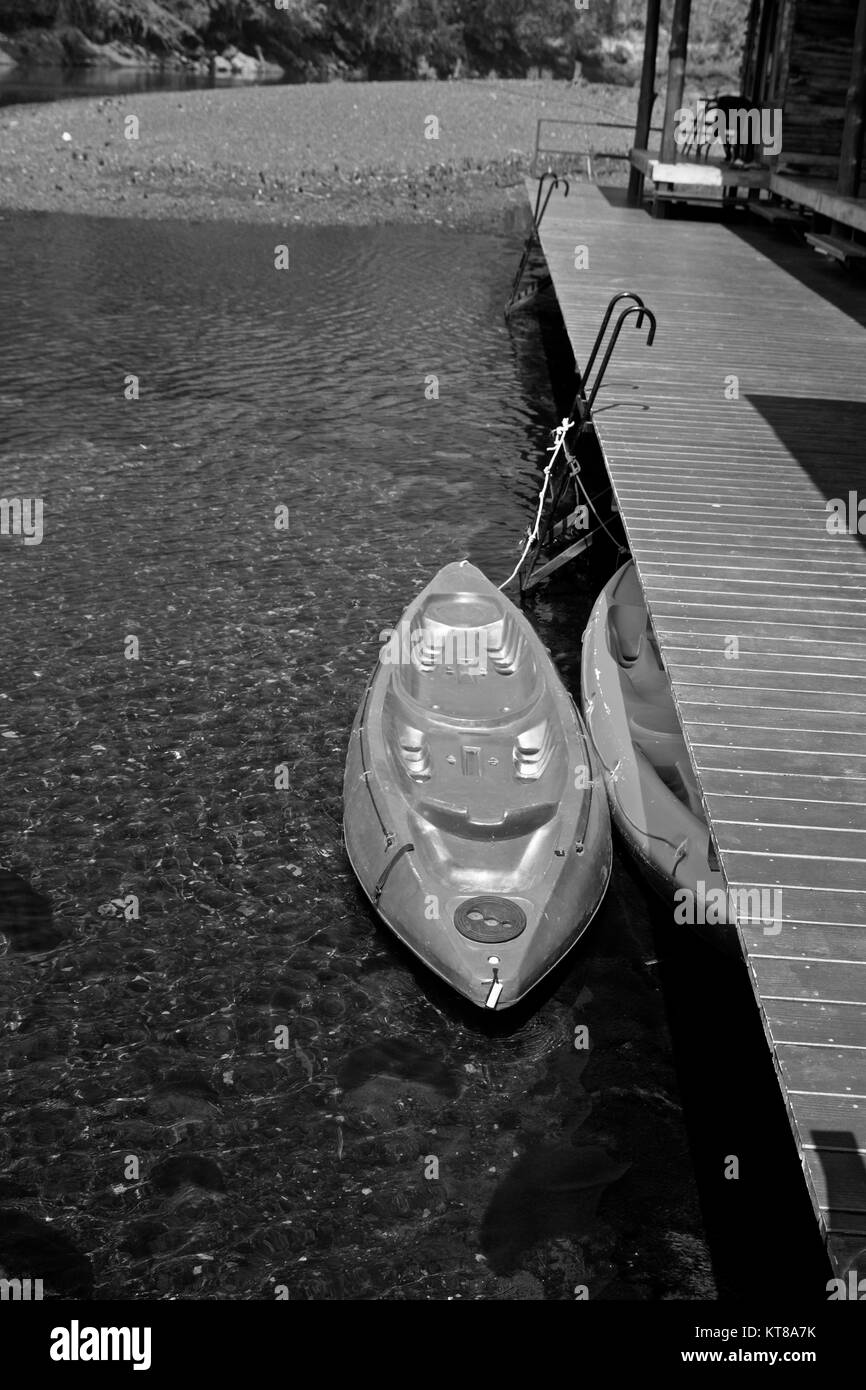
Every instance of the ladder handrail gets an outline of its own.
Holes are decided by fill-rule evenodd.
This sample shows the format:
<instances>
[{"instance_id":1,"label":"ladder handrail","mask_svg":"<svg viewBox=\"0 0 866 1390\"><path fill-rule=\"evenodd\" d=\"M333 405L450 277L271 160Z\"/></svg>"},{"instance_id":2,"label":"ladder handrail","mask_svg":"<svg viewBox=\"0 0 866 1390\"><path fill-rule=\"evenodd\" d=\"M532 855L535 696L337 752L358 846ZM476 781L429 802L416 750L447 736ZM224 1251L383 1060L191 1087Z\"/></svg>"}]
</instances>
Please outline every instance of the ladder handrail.
<instances>
[{"instance_id":1,"label":"ladder handrail","mask_svg":"<svg viewBox=\"0 0 866 1390\"><path fill-rule=\"evenodd\" d=\"M587 417L591 415L593 405L598 391L603 379L609 361L617 342L622 325L626 318L635 313L640 314L640 321L645 316L650 320L650 326L646 342L646 346L651 346L654 340L657 326L657 322L653 311L642 305L633 305L620 313L614 326L613 332L593 386L592 391L586 403L586 411Z\"/></svg>"},{"instance_id":2,"label":"ladder handrail","mask_svg":"<svg viewBox=\"0 0 866 1390\"><path fill-rule=\"evenodd\" d=\"M554 190L558 188L560 184L564 185L564 197L569 197L570 187L568 179L556 173L551 169L540 175L533 218L534 228L537 233L547 208L551 196ZM539 214L539 208L544 182L549 177L552 181L547 191L547 195Z\"/></svg>"},{"instance_id":3,"label":"ladder handrail","mask_svg":"<svg viewBox=\"0 0 866 1390\"><path fill-rule=\"evenodd\" d=\"M517 298L517 293L532 251L539 242L538 232L553 191L563 184L565 197L569 197L570 187L568 179L559 175L552 170L548 170L539 177L535 205L532 215L532 228L526 239L520 262L512 284L511 292L505 308L505 317L508 318ZM542 205L542 198L545 182L551 180Z\"/></svg>"},{"instance_id":4,"label":"ladder handrail","mask_svg":"<svg viewBox=\"0 0 866 1390\"><path fill-rule=\"evenodd\" d=\"M627 298L632 300L643 309L645 306L642 297L632 291L624 290L614 295L608 303L604 316L582 375L583 392L586 393L592 369L616 304L623 299ZM636 326L641 328L643 320L642 314Z\"/></svg>"}]
</instances>

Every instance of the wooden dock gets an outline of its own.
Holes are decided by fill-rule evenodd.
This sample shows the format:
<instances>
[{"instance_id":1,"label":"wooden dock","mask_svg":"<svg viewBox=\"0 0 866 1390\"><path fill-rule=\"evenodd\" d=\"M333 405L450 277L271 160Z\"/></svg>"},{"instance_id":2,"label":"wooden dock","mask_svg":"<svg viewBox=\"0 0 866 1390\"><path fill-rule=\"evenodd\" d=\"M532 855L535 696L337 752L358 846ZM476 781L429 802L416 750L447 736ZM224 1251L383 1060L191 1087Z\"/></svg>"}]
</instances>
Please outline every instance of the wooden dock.
<instances>
[{"instance_id":1,"label":"wooden dock","mask_svg":"<svg viewBox=\"0 0 866 1390\"><path fill-rule=\"evenodd\" d=\"M659 321L654 345L627 319L595 405L594 421L667 670L728 887L781 889L781 928L775 936L747 924L738 929L817 1218L836 1272L866 1266L866 292L849 276L843 309L821 293L821 276L843 276L781 236L778 254L763 254L760 241L715 221L659 220L590 184L572 184L569 198L554 192L541 228L542 244L578 367L585 362L609 297L626 288L640 293ZM863 499L862 534L829 534L827 502Z\"/></svg>"}]
</instances>

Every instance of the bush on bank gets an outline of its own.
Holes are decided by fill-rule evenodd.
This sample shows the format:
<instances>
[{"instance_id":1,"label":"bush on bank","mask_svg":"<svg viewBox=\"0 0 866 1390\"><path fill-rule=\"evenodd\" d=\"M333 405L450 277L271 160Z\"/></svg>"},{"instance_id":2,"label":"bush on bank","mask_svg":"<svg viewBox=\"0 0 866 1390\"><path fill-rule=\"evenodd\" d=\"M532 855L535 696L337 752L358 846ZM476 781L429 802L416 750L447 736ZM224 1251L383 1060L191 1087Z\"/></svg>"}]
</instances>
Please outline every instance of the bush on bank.
<instances>
[{"instance_id":1,"label":"bush on bank","mask_svg":"<svg viewBox=\"0 0 866 1390\"><path fill-rule=\"evenodd\" d=\"M639 76L646 0L593 0L581 11L572 0L0 0L0 45L21 63L60 62L72 65L100 61L100 47L116 45L119 61L132 52L158 60L195 61L232 47L276 61L296 80L325 80L336 77L376 80L474 75L524 78L538 71L569 79L577 70L588 80L631 84ZM692 35L698 62L732 72L744 25L745 0L694 0ZM669 23L673 0L663 0L663 26ZM666 52L666 33L662 34L661 53Z\"/></svg>"}]
</instances>

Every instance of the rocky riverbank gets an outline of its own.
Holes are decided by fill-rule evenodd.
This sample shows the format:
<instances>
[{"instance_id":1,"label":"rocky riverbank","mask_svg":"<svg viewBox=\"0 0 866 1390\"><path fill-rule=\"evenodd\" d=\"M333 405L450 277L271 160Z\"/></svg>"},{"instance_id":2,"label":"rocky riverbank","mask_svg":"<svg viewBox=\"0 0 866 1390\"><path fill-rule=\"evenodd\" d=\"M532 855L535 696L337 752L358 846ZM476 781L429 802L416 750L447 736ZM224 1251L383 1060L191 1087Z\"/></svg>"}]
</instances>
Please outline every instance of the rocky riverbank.
<instances>
[{"instance_id":1,"label":"rocky riverbank","mask_svg":"<svg viewBox=\"0 0 866 1390\"><path fill-rule=\"evenodd\" d=\"M26 69L59 68L165 70L254 81L279 78L285 73L281 65L265 58L260 47L255 55L242 52L234 45L227 45L220 52L203 50L195 56L178 51L158 53L140 43L118 41L97 42L75 27L59 29L29 29L19 36L8 36L0 33L0 68L16 66Z\"/></svg>"},{"instance_id":2,"label":"rocky riverbank","mask_svg":"<svg viewBox=\"0 0 866 1390\"><path fill-rule=\"evenodd\" d=\"M160 93L6 108L0 112L0 209L51 211L154 218L365 225L393 222L433 222L448 226L499 226L504 207L525 207L524 178L532 163L538 118L576 121L566 129L580 167L582 150L625 152L637 94L631 89L534 81L468 81L448 83L339 83ZM612 179L624 176L625 164L621 159L606 166ZM599 119L624 123L620 131L594 125Z\"/></svg>"}]
</instances>

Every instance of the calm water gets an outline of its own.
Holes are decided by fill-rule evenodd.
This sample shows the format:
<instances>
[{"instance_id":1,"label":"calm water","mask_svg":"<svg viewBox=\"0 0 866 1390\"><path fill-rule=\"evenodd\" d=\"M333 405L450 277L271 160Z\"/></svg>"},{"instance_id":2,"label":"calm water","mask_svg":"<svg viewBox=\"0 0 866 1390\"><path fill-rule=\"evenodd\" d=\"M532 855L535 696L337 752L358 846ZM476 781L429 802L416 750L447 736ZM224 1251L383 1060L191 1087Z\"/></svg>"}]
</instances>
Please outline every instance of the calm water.
<instances>
[{"instance_id":1,"label":"calm water","mask_svg":"<svg viewBox=\"0 0 866 1390\"><path fill-rule=\"evenodd\" d=\"M196 89L216 86L251 85L238 79L220 78L212 82L208 75L186 73L182 71L126 68L115 69L53 68L47 66L32 68L0 68L0 107L20 103L43 102L81 97L116 96L141 92Z\"/></svg>"},{"instance_id":2,"label":"calm water","mask_svg":"<svg viewBox=\"0 0 866 1390\"><path fill-rule=\"evenodd\" d=\"M44 499L44 541L34 547L0 539L5 590L0 711L0 864L34 885L40 899L7 889L0 980L2 1095L0 1102L0 1266L68 1293L113 1297L413 1299L570 1299L581 1284L597 1299L709 1298L816 1288L824 1271L745 977L668 930L621 855L606 904L589 935L541 995L515 1015L486 1020L416 967L365 906L341 848L341 783L348 729L385 628L442 563L466 555L499 582L511 569L532 509L554 403L542 339L529 317L508 334L501 313L517 251L514 236L464 236L426 228L313 231L10 215L0 219L0 491ZM533 607L533 619L575 692L582 626L604 572L575 567ZM743 1182L721 1181L725 1154L744 1156ZM290 270L274 269L274 245L288 240ZM590 1027L591 1052L573 1049L575 1025ZM274 791L274 770L289 765L291 789ZM138 378L139 400L123 399L129 376ZM438 377L439 400L424 399L429 376Z\"/></svg>"}]
</instances>

